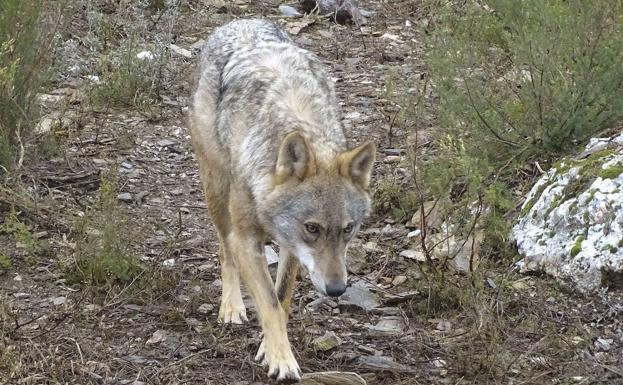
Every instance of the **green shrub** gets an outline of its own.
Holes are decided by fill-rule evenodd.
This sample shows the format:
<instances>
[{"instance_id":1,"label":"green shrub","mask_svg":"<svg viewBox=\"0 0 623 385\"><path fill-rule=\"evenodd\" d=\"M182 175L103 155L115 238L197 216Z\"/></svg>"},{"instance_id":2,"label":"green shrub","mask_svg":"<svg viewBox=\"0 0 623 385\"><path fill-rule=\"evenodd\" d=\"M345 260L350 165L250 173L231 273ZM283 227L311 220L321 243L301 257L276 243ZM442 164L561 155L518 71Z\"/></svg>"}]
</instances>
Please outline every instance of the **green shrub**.
<instances>
[{"instance_id":1,"label":"green shrub","mask_svg":"<svg viewBox=\"0 0 623 385\"><path fill-rule=\"evenodd\" d=\"M444 10L432 35L430 62L433 80L439 99L438 117L448 133L457 138L464 138L468 153L498 165L517 157L525 159L546 154L551 156L567 152L593 135L623 118L623 68L620 64L623 58L623 3L619 1L586 1L580 0L545 2L537 0L514 1L510 0L490 0L482 2L469 1L463 6Z\"/></svg>"},{"instance_id":2,"label":"green shrub","mask_svg":"<svg viewBox=\"0 0 623 385\"><path fill-rule=\"evenodd\" d=\"M0 227L0 233L7 233L15 242L16 248L23 250L25 254L24 258L28 263L33 264L37 262L37 257L43 254L46 250L45 245L38 239L34 235L27 224L20 220L17 213L13 207L6 217L3 224ZM7 264L2 262L3 258L0 258L0 266ZM8 258L4 257L9 261ZM3 267L8 268L8 266Z\"/></svg>"},{"instance_id":3,"label":"green shrub","mask_svg":"<svg viewBox=\"0 0 623 385\"><path fill-rule=\"evenodd\" d=\"M116 106L135 106L141 108L154 104L158 101L161 76L160 70L162 57L162 52L155 54L152 59L139 59L136 54L141 51L135 42L134 37L130 39L104 57L100 63L101 83L93 87L91 94L91 99L95 105Z\"/></svg>"},{"instance_id":4,"label":"green shrub","mask_svg":"<svg viewBox=\"0 0 623 385\"><path fill-rule=\"evenodd\" d=\"M37 94L50 78L51 68L49 61L53 38L53 30L46 28L39 28L46 2L35 0L1 0L0 5L0 166L10 168L17 158L23 157L24 143L32 130L38 114L36 99Z\"/></svg>"},{"instance_id":5,"label":"green shrub","mask_svg":"<svg viewBox=\"0 0 623 385\"><path fill-rule=\"evenodd\" d=\"M474 230L474 216L480 206L478 227L484 231L485 250L507 255L513 253L508 244L507 239L512 222L512 213L529 182L524 177L527 163L539 161L543 164L561 155L571 153L589 138L609 128L623 119L623 38L623 2L573 0L557 2L497 0L475 1L469 0L465 2L445 2L428 25L428 64L431 76L427 87L407 85L426 94L426 88L432 86L435 98L425 111L434 126L432 151L412 151L417 157L414 162L418 184L425 187L425 200L449 197L456 208L451 216L455 235L464 236ZM416 111L410 119L423 119L422 113ZM403 102L398 102L405 111L414 109Z\"/></svg>"},{"instance_id":6,"label":"green shrub","mask_svg":"<svg viewBox=\"0 0 623 385\"><path fill-rule=\"evenodd\" d=\"M95 205L83 216L77 219L73 228L74 232L73 236L76 246L74 260L67 268L67 277L70 282L91 284L100 289L107 290L113 286L126 284L141 274L143 269L138 259L132 252L132 246L136 241L136 231L132 230L126 217L119 206L117 194L117 178L115 173L109 172L102 177L98 200Z\"/></svg>"}]
</instances>

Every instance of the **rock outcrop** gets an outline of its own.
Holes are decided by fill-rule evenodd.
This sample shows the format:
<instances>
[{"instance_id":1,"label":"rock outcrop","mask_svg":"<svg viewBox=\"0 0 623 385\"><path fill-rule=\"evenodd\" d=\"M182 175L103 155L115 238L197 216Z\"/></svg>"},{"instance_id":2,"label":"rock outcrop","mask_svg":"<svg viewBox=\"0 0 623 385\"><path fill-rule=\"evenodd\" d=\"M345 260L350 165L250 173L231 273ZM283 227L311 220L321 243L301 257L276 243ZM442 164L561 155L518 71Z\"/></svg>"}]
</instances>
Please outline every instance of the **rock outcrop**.
<instances>
[{"instance_id":1,"label":"rock outcrop","mask_svg":"<svg viewBox=\"0 0 623 385\"><path fill-rule=\"evenodd\" d=\"M564 159L542 176L529 193L523 206L521 216L511 232L523 258L520 262L521 271L544 271L584 294L592 293L612 285L623 277L623 134L609 139L593 139L580 157Z\"/></svg>"}]
</instances>

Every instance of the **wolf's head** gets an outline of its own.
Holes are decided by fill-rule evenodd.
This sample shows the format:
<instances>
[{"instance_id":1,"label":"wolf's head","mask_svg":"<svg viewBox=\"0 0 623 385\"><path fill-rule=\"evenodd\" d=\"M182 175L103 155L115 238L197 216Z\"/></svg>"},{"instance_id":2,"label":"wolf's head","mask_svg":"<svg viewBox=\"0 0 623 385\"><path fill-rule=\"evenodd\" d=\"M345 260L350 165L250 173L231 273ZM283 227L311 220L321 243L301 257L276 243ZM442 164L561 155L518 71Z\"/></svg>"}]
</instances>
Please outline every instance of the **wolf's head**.
<instances>
[{"instance_id":1,"label":"wolf's head","mask_svg":"<svg viewBox=\"0 0 623 385\"><path fill-rule=\"evenodd\" d=\"M355 148L344 152L331 159L319 159L313 151L306 139L297 131L285 137L281 145L274 175L274 188L259 209L260 220L265 228L282 247L293 253L308 270L313 284L321 293L332 296L339 296L345 291L347 279L345 260L347 247L370 209L370 198L367 190L375 157L375 147L370 141Z\"/></svg>"}]
</instances>

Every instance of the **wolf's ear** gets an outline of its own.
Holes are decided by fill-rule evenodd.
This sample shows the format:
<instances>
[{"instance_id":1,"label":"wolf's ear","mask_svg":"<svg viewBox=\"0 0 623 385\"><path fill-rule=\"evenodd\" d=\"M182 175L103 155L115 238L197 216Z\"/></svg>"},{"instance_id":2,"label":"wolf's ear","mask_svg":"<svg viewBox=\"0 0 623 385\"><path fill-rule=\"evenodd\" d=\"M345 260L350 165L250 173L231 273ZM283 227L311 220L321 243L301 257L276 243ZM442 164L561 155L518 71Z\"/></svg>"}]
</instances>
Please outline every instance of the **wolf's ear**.
<instances>
[{"instance_id":1,"label":"wolf's ear","mask_svg":"<svg viewBox=\"0 0 623 385\"><path fill-rule=\"evenodd\" d=\"M294 131L286 136L282 141L277 160L275 177L277 184L282 183L293 177L301 180L315 173L315 160L314 155L309 146L306 140L300 132Z\"/></svg>"},{"instance_id":2,"label":"wolf's ear","mask_svg":"<svg viewBox=\"0 0 623 385\"><path fill-rule=\"evenodd\" d=\"M365 190L368 188L376 151L375 146L372 142L368 141L363 144L353 149L347 151L339 155L338 162L339 171L341 175L349 178Z\"/></svg>"}]
</instances>

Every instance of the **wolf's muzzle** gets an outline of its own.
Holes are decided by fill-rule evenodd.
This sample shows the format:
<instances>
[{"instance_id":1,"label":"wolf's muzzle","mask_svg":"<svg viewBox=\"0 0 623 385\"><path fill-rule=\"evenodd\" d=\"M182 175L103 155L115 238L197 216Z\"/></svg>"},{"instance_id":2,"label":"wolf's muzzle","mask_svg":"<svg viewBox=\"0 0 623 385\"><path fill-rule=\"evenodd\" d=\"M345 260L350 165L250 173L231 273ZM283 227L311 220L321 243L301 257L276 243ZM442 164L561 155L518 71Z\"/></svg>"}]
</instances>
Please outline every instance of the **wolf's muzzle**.
<instances>
[{"instance_id":1,"label":"wolf's muzzle","mask_svg":"<svg viewBox=\"0 0 623 385\"><path fill-rule=\"evenodd\" d=\"M338 297L342 295L345 291L346 289L346 282L336 281L326 284L326 294L331 297Z\"/></svg>"}]
</instances>

